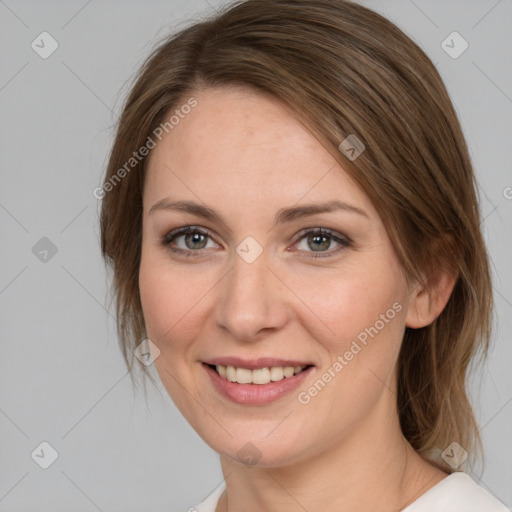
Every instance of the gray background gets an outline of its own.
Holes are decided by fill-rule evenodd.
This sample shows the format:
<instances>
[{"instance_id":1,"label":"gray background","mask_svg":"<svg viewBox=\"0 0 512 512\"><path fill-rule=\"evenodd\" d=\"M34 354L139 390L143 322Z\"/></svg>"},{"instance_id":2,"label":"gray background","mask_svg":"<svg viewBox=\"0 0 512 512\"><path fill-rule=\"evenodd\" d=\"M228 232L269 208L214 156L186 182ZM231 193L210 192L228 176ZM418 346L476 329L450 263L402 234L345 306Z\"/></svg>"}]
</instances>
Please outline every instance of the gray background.
<instances>
[{"instance_id":1,"label":"gray background","mask_svg":"<svg viewBox=\"0 0 512 512\"><path fill-rule=\"evenodd\" d=\"M99 205L92 192L100 183L113 135L113 125L127 89L128 81L159 38L223 4L220 0L78 1L0 0L0 49L1 167L0 216L3 262L0 268L1 343L0 374L0 512L27 511L183 511L196 504L222 480L217 454L207 447L183 419L161 386L159 394L149 385L148 407L142 392L134 393L115 338L115 323L106 307L107 280L99 251L97 216ZM511 259L512 205L511 143L512 80L511 63L512 1L371 0L362 2L391 19L422 47L438 67L461 118L481 188L484 231L493 261L496 298L496 327L491 355L484 369L472 381L472 393L487 451L487 464L471 476L512 507L512 376L511 369L512 287ZM455 30L469 42L469 47L457 60L447 55L440 43ZM45 471L35 463L30 454L45 440L58 452L58 459ZM42 59L30 46L42 31L48 31L60 46L48 59ZM51 240L58 252L41 261L32 249L43 236Z\"/></svg>"}]
</instances>

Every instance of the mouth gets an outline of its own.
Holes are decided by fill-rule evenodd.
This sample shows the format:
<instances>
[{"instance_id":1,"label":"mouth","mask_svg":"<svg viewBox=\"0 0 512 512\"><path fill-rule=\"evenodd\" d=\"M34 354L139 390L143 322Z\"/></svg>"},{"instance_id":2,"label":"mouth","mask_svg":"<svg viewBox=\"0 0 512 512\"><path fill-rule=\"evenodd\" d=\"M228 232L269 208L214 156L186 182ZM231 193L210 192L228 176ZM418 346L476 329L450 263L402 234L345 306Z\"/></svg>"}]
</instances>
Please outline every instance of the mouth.
<instances>
[{"instance_id":1,"label":"mouth","mask_svg":"<svg viewBox=\"0 0 512 512\"><path fill-rule=\"evenodd\" d=\"M236 358L222 358L201 363L209 376L214 389L223 397L229 401L244 405L264 405L290 395L292 391L302 384L307 377L315 368L313 364L297 361L265 358L249 361Z\"/></svg>"},{"instance_id":2,"label":"mouth","mask_svg":"<svg viewBox=\"0 0 512 512\"><path fill-rule=\"evenodd\" d=\"M312 367L312 365L282 366L275 366L255 368L251 369L242 367L236 367L232 365L217 365L204 363L217 373L222 378L233 383L243 384L264 385L274 382L278 382L287 379L291 378Z\"/></svg>"}]
</instances>

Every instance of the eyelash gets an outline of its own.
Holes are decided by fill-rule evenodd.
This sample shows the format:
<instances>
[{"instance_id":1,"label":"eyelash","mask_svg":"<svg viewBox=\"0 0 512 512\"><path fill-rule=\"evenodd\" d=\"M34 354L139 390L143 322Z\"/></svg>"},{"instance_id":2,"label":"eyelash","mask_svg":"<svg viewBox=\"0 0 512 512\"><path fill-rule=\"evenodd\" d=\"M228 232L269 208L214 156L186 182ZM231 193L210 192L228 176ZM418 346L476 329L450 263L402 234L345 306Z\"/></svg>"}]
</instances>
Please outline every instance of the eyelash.
<instances>
[{"instance_id":1,"label":"eyelash","mask_svg":"<svg viewBox=\"0 0 512 512\"><path fill-rule=\"evenodd\" d=\"M340 247L330 251L321 251L316 255L314 250L312 256L304 256L302 257L314 259L330 257L342 250L352 245L352 241L348 237L336 234L334 231L324 228L313 228L304 230L298 233L297 238L294 244L309 236L325 236L340 244ZM161 238L160 244L173 252L188 257L197 257L200 255L195 253L200 253L203 249L193 250L186 250L170 246L172 242L180 236L192 233L204 235L212 239L209 233L200 228L193 226L188 226L168 233Z\"/></svg>"}]
</instances>

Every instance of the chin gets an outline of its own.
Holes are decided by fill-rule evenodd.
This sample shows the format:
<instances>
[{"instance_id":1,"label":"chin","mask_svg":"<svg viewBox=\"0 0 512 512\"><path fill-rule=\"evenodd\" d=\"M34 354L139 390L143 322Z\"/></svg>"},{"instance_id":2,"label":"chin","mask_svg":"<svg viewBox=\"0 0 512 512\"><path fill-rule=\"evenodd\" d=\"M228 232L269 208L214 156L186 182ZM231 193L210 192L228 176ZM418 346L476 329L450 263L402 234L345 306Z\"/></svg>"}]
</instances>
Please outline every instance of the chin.
<instances>
[{"instance_id":1,"label":"chin","mask_svg":"<svg viewBox=\"0 0 512 512\"><path fill-rule=\"evenodd\" d=\"M310 434L305 434L305 429L296 427L292 430L276 427L280 421L265 422L263 427L260 422L251 421L241 422L237 428L227 428L229 434L223 431L219 436L212 436L211 426L203 425L207 432L201 432L201 427L195 430L211 448L222 456L248 467L272 468L288 466L306 459L308 448L305 444L306 439L311 438Z\"/></svg>"}]
</instances>

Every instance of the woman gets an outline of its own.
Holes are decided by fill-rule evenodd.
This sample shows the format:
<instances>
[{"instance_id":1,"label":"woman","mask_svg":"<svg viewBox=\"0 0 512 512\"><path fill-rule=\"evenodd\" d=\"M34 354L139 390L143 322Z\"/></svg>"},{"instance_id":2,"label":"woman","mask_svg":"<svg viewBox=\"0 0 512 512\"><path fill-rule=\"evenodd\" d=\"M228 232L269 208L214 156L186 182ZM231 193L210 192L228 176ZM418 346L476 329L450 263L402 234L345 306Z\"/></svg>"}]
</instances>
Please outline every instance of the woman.
<instances>
[{"instance_id":1,"label":"woman","mask_svg":"<svg viewBox=\"0 0 512 512\"><path fill-rule=\"evenodd\" d=\"M482 237L472 167L460 125L440 76L423 51L392 23L362 6L341 0L247 0L168 38L145 63L124 107L105 178L101 218L103 255L113 268L120 339L127 364L142 342L172 400L199 435L219 454L225 481L195 510L225 512L318 510L329 511L506 511L505 507L463 472L481 444L465 385L466 371L474 355L487 350L492 302L487 254Z\"/></svg>"}]
</instances>

